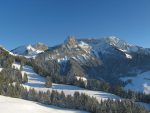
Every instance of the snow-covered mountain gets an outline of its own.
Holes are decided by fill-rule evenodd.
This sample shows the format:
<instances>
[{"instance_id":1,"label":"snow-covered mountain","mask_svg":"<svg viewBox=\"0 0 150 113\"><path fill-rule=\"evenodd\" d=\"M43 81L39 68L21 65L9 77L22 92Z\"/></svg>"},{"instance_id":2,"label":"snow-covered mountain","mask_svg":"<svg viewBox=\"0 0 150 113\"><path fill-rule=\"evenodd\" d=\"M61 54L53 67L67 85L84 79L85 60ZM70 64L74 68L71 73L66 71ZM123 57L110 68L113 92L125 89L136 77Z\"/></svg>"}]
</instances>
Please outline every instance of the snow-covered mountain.
<instances>
[{"instance_id":1,"label":"snow-covered mountain","mask_svg":"<svg viewBox=\"0 0 150 113\"><path fill-rule=\"evenodd\" d=\"M36 56L38 54L43 52L48 49L48 46L42 43L38 43L33 45L28 44L30 45L24 45L16 48L11 51L11 52L15 54L22 55L26 56L28 58L32 58Z\"/></svg>"},{"instance_id":2,"label":"snow-covered mountain","mask_svg":"<svg viewBox=\"0 0 150 113\"><path fill-rule=\"evenodd\" d=\"M41 43L40 43L33 45L22 46L10 51L16 54L22 55L28 58L34 58L35 63L41 68L45 70L52 75L62 75L71 76L82 77L88 79L88 78L97 79L101 79L105 80L109 82L113 82L117 83L120 82L120 77L128 77L139 74L139 70L141 72L145 72L150 70L150 49L141 47L134 45L132 45L114 36L104 37L105 38L100 38L76 39L75 37L71 36L66 39L62 44L53 47L47 48L49 47L45 45Z\"/></svg>"},{"instance_id":3,"label":"snow-covered mountain","mask_svg":"<svg viewBox=\"0 0 150 113\"><path fill-rule=\"evenodd\" d=\"M150 50L145 48L140 47L135 45L128 44L128 43L116 37L112 36L108 37L96 39L90 38L92 39L77 39L74 37L70 37L63 43L59 45L50 48L46 51L36 56L35 61L39 66L45 70L46 70L51 73L49 74L55 75L59 74L60 75L77 76L81 76L86 78L103 79L112 82L120 77L127 76L131 76L137 74L137 71L140 70L145 71L150 69Z\"/></svg>"},{"instance_id":4,"label":"snow-covered mountain","mask_svg":"<svg viewBox=\"0 0 150 113\"><path fill-rule=\"evenodd\" d=\"M49 49L49 52L52 54L46 59L57 60L58 62L65 61L71 59L71 58L79 61L82 62L85 60L90 58L91 57L95 57L99 58L101 56L98 54L106 54L104 55L112 54L116 52L120 52L128 59L132 59L132 55L129 54L132 53L130 54L134 53L145 54L149 55L150 54L150 50L148 49L133 45L131 45L124 41L116 37L112 36L108 37L99 39L75 39L74 37L70 37L61 45L56 46Z\"/></svg>"}]
</instances>

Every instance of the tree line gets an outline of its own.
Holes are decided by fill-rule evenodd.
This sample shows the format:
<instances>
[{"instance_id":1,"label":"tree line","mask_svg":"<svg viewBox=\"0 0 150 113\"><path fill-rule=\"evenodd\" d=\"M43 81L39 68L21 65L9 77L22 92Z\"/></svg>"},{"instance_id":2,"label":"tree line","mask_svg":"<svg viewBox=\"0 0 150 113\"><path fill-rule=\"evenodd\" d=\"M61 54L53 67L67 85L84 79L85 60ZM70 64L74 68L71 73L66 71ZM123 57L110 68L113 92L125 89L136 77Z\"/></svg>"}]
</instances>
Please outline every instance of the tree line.
<instances>
[{"instance_id":1,"label":"tree line","mask_svg":"<svg viewBox=\"0 0 150 113\"><path fill-rule=\"evenodd\" d=\"M29 76L25 73L22 75L21 71L17 69L11 68L3 68L1 72L0 73L0 82L15 83L13 82L17 83L15 82L20 83L24 83L28 82L28 77L26 76Z\"/></svg>"}]
</instances>

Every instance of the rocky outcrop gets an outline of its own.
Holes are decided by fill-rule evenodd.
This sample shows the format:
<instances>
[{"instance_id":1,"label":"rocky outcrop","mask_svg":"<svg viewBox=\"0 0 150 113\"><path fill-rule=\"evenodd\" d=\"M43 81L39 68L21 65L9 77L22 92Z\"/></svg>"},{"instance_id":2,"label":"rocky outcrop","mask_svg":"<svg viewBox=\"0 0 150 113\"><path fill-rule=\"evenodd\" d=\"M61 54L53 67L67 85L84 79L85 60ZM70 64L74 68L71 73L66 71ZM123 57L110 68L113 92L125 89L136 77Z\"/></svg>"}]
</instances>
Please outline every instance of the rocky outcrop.
<instances>
[{"instance_id":1,"label":"rocky outcrop","mask_svg":"<svg viewBox=\"0 0 150 113\"><path fill-rule=\"evenodd\" d=\"M33 47L34 48L38 50L44 51L48 49L48 46L42 43L36 43L38 44L34 44Z\"/></svg>"}]
</instances>

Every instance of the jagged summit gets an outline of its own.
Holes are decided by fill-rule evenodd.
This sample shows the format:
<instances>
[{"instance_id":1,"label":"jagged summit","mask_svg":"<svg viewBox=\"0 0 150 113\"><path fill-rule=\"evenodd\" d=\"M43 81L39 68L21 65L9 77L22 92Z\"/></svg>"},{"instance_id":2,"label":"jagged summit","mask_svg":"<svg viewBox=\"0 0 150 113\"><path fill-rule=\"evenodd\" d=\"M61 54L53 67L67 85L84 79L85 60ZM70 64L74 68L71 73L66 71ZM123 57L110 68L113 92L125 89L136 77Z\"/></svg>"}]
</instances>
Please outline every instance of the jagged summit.
<instances>
[{"instance_id":1,"label":"jagged summit","mask_svg":"<svg viewBox=\"0 0 150 113\"><path fill-rule=\"evenodd\" d=\"M76 36L70 36L65 40L65 44L68 44L69 46L73 46L77 44L78 43L75 37Z\"/></svg>"},{"instance_id":2,"label":"jagged summit","mask_svg":"<svg viewBox=\"0 0 150 113\"><path fill-rule=\"evenodd\" d=\"M63 57L63 58L66 57L66 56L76 58L74 57L79 56L75 59L82 59L80 58L79 58L80 54L82 57L84 54L84 60L85 58L86 57L92 55L99 57L99 54L112 54L112 51L114 51L114 49L118 49L120 51L125 53L123 54L129 54L133 52L137 52L141 53L142 52L146 54L150 54L150 50L148 49L144 49L144 48L129 44L123 40L115 36L112 36L100 38L82 39L78 39L74 36L68 36L68 38L63 42L65 43L60 44L60 45L49 48L48 46L42 43L38 43L31 45L32 44L28 45L21 46L11 51L12 52L15 54L17 54L27 56L34 56L45 51L46 50L48 50L52 52L55 51L56 56ZM51 56L50 57L54 56L54 54ZM52 58L55 59L55 57ZM69 56L70 55L72 56Z\"/></svg>"},{"instance_id":3,"label":"jagged summit","mask_svg":"<svg viewBox=\"0 0 150 113\"><path fill-rule=\"evenodd\" d=\"M44 51L48 49L48 46L46 44L39 42L37 43L33 45L32 45L35 49L39 50Z\"/></svg>"},{"instance_id":4,"label":"jagged summit","mask_svg":"<svg viewBox=\"0 0 150 113\"><path fill-rule=\"evenodd\" d=\"M130 44L123 40L115 36L110 36L108 37L98 38L84 39L80 39L81 42L81 40L91 45L94 45L95 47L100 49L101 47L101 50L105 50L109 48L113 48L112 47L116 48L121 51L129 53L132 52L140 52L144 50L142 49L146 50L144 48L134 45ZM147 53L149 53L148 51Z\"/></svg>"}]
</instances>

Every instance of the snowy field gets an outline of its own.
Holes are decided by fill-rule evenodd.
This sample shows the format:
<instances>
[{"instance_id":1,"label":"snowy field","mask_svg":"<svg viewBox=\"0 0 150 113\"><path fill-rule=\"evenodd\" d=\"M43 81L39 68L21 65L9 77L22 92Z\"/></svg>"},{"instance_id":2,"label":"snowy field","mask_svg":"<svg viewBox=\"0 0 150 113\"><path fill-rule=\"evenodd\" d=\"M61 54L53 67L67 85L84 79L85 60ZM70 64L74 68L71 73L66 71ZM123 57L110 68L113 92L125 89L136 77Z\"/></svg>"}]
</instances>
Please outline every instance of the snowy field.
<instances>
[{"instance_id":1,"label":"snowy field","mask_svg":"<svg viewBox=\"0 0 150 113\"><path fill-rule=\"evenodd\" d=\"M142 73L134 77L124 77L120 79L123 81L131 80L132 82L126 85L125 88L127 91L129 89L135 91L143 92L147 94L150 94L150 71L149 71Z\"/></svg>"},{"instance_id":2,"label":"snowy field","mask_svg":"<svg viewBox=\"0 0 150 113\"><path fill-rule=\"evenodd\" d=\"M34 102L21 99L7 97L3 96L0 96L0 113L86 113L88 112L73 110L67 109L63 109L58 107L47 105L48 106Z\"/></svg>"},{"instance_id":3,"label":"snowy field","mask_svg":"<svg viewBox=\"0 0 150 113\"><path fill-rule=\"evenodd\" d=\"M121 99L118 96L108 93L100 91L94 91L88 90L75 86L60 84L54 84L53 82L52 87L53 88L46 88L45 85L45 77L42 77L34 72L32 68L33 67L28 66L24 66L23 69L22 73L27 73L28 75L28 83L24 84L25 87L30 88L34 88L38 91L56 90L59 92L63 91L65 94L66 95L70 95L68 94L72 95L77 91L81 93L84 93L92 97L92 96L97 98L99 101L103 100L107 100L108 98L111 99L115 100L116 99ZM20 68L20 64L15 63L15 64L12 65L19 69Z\"/></svg>"}]
</instances>

